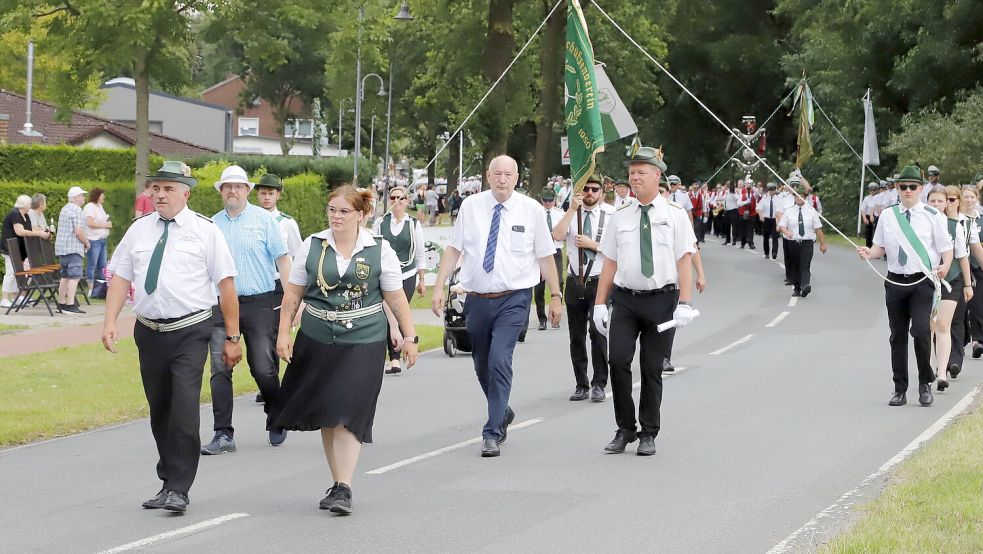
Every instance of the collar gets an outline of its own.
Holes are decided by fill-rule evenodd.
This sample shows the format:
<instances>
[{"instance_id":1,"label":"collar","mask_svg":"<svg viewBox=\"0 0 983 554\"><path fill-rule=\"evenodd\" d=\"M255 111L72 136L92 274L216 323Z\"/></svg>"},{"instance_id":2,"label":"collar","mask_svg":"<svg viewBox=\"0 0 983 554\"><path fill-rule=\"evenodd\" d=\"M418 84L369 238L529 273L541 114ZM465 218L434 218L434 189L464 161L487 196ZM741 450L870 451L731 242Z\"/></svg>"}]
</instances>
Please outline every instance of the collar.
<instances>
[{"instance_id":1,"label":"collar","mask_svg":"<svg viewBox=\"0 0 983 554\"><path fill-rule=\"evenodd\" d=\"M268 210L269 213L275 217L279 216L281 213L279 209L275 207L272 210Z\"/></svg>"},{"instance_id":2,"label":"collar","mask_svg":"<svg viewBox=\"0 0 983 554\"><path fill-rule=\"evenodd\" d=\"M236 216L232 216L228 213L227 209L223 208L219 213L219 214L224 216L228 221L234 221L243 216L254 207L247 201L246 205L240 213Z\"/></svg>"},{"instance_id":3,"label":"collar","mask_svg":"<svg viewBox=\"0 0 983 554\"><path fill-rule=\"evenodd\" d=\"M360 226L353 251L353 255L358 252L367 247L376 245L376 241L368 230ZM330 246L337 251L337 247L334 240L332 229L326 229L312 235L314 237L327 241Z\"/></svg>"},{"instance_id":4,"label":"collar","mask_svg":"<svg viewBox=\"0 0 983 554\"><path fill-rule=\"evenodd\" d=\"M184 227L195 217L194 214L186 204L185 207L172 219L180 227ZM158 221L162 221L163 219L160 215L160 213L155 210L152 217L156 218L155 223Z\"/></svg>"},{"instance_id":5,"label":"collar","mask_svg":"<svg viewBox=\"0 0 983 554\"><path fill-rule=\"evenodd\" d=\"M668 206L668 200L660 194L658 194L649 205L659 208L661 207ZM636 199L633 209L638 210L636 211L641 212L642 203Z\"/></svg>"}]
</instances>

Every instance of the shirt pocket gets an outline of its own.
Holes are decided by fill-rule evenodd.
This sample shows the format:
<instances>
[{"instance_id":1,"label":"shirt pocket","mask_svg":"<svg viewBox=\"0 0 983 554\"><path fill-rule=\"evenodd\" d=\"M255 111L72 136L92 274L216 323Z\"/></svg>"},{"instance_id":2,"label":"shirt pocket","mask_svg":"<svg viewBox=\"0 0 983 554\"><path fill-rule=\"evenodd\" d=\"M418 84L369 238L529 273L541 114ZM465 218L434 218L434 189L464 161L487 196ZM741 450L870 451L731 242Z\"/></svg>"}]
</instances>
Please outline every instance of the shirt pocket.
<instances>
[{"instance_id":1,"label":"shirt pocket","mask_svg":"<svg viewBox=\"0 0 983 554\"><path fill-rule=\"evenodd\" d=\"M535 237L531 231L527 230L522 226L512 226L508 232L509 236L510 251L516 254L524 254L533 252L534 248Z\"/></svg>"},{"instance_id":2,"label":"shirt pocket","mask_svg":"<svg viewBox=\"0 0 983 554\"><path fill-rule=\"evenodd\" d=\"M674 235L672 226L670 220L657 220L652 220L652 235L654 244L665 245L672 245Z\"/></svg>"},{"instance_id":3,"label":"shirt pocket","mask_svg":"<svg viewBox=\"0 0 983 554\"><path fill-rule=\"evenodd\" d=\"M184 260L198 260L204 258L204 247L202 243L196 240L179 240L174 247L175 251L180 252L180 257Z\"/></svg>"},{"instance_id":4,"label":"shirt pocket","mask_svg":"<svg viewBox=\"0 0 983 554\"><path fill-rule=\"evenodd\" d=\"M148 243L134 246L131 252L132 260L134 268L146 268L149 264L154 249L156 245L156 242L152 243Z\"/></svg>"}]
</instances>

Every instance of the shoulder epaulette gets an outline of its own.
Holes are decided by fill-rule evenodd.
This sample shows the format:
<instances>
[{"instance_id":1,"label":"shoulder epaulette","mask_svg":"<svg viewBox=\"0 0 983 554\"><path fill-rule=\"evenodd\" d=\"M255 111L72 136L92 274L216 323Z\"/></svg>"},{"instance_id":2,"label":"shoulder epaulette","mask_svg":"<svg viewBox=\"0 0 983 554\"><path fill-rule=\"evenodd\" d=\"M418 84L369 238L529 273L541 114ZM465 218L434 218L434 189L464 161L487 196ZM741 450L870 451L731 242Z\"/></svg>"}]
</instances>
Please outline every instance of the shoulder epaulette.
<instances>
[{"instance_id":1,"label":"shoulder epaulette","mask_svg":"<svg viewBox=\"0 0 983 554\"><path fill-rule=\"evenodd\" d=\"M924 208L925 208L925 210L934 215L938 214L938 211L934 208L926 205Z\"/></svg>"},{"instance_id":2,"label":"shoulder epaulette","mask_svg":"<svg viewBox=\"0 0 983 554\"><path fill-rule=\"evenodd\" d=\"M288 214L284 213L285 212L280 212L279 217L282 219L294 219L293 217Z\"/></svg>"},{"instance_id":3,"label":"shoulder epaulette","mask_svg":"<svg viewBox=\"0 0 983 554\"><path fill-rule=\"evenodd\" d=\"M633 202L626 202L616 209L615 211L620 211L633 205Z\"/></svg>"},{"instance_id":4,"label":"shoulder epaulette","mask_svg":"<svg viewBox=\"0 0 983 554\"><path fill-rule=\"evenodd\" d=\"M131 220L134 222L138 220L148 216L156 212L152 211L138 217L135 217Z\"/></svg>"},{"instance_id":5,"label":"shoulder epaulette","mask_svg":"<svg viewBox=\"0 0 983 554\"><path fill-rule=\"evenodd\" d=\"M669 200L667 203L671 206L676 208L683 209L683 206L675 201Z\"/></svg>"},{"instance_id":6,"label":"shoulder epaulette","mask_svg":"<svg viewBox=\"0 0 983 554\"><path fill-rule=\"evenodd\" d=\"M197 212L194 212L196 216L205 220L211 223L215 223L214 222L212 219Z\"/></svg>"}]
</instances>

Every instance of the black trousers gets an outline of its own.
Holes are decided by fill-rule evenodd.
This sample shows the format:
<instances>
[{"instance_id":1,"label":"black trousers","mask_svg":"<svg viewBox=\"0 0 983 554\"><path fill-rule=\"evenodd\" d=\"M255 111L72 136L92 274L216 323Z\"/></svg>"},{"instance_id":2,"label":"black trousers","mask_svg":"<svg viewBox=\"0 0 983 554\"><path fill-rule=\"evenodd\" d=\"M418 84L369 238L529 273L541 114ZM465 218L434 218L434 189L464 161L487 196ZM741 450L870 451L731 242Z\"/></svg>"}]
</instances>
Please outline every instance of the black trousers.
<instances>
[{"instance_id":1,"label":"black trousers","mask_svg":"<svg viewBox=\"0 0 983 554\"><path fill-rule=\"evenodd\" d=\"M140 372L150 412L150 423L158 453L157 474L165 489L188 493L195 478L200 457L200 405L199 400L202 383L202 369L208 353L208 344L212 329L212 321L205 321L187 328L165 333L154 331L137 322L134 328L134 339L139 352Z\"/></svg>"},{"instance_id":2,"label":"black trousers","mask_svg":"<svg viewBox=\"0 0 983 554\"><path fill-rule=\"evenodd\" d=\"M785 279L788 283L792 283L792 276L790 263L789 261L790 257L790 253L789 246L791 242L789 239L782 237L783 262L785 267Z\"/></svg>"},{"instance_id":3,"label":"black trousers","mask_svg":"<svg viewBox=\"0 0 983 554\"><path fill-rule=\"evenodd\" d=\"M811 263L814 253L814 240L795 241L789 240L788 251L788 257L785 262L786 268L788 271L795 291L800 291L801 288L811 283Z\"/></svg>"},{"instance_id":4,"label":"black trousers","mask_svg":"<svg viewBox=\"0 0 983 554\"><path fill-rule=\"evenodd\" d=\"M545 299L545 292L546 284L545 279L541 278L540 282L534 288L533 295L537 316L540 323L546 322L548 318L546 311L548 304ZM554 255L554 259L559 283L561 290L552 292L563 293L563 280L559 277L563 275L562 266L562 249L557 249Z\"/></svg>"},{"instance_id":5,"label":"black trousers","mask_svg":"<svg viewBox=\"0 0 983 554\"><path fill-rule=\"evenodd\" d=\"M698 242L705 242L705 238L707 223L703 221L703 216L694 215L693 218L694 232L696 236Z\"/></svg>"},{"instance_id":6,"label":"black trousers","mask_svg":"<svg viewBox=\"0 0 983 554\"><path fill-rule=\"evenodd\" d=\"M873 223L864 224L865 243L868 248L872 247L873 243L873 239L874 233L876 229L877 223L878 218L873 218Z\"/></svg>"},{"instance_id":7,"label":"black trousers","mask_svg":"<svg viewBox=\"0 0 983 554\"><path fill-rule=\"evenodd\" d=\"M763 222L763 247L764 255L773 259L777 258L778 252L778 239L780 234L777 230L777 222L775 218L768 218L766 217Z\"/></svg>"},{"instance_id":8,"label":"black trousers","mask_svg":"<svg viewBox=\"0 0 983 554\"><path fill-rule=\"evenodd\" d=\"M737 208L730 210L726 210L724 214L725 216L725 227L724 229L725 241L732 244L736 244L739 237L739 217Z\"/></svg>"},{"instance_id":9,"label":"black trousers","mask_svg":"<svg viewBox=\"0 0 983 554\"><path fill-rule=\"evenodd\" d=\"M663 387L662 374L662 360L669 355L669 333L658 333L657 325L672 319L672 315L678 301L678 289L643 296L635 295L616 288L612 293L612 308L609 331L609 366L616 421L619 428L634 431L636 427L635 407L632 395L632 380L631 365L634 357L636 341L640 344L640 361L641 387L639 398L638 422L642 434L657 436L661 427L660 411Z\"/></svg>"},{"instance_id":10,"label":"black trousers","mask_svg":"<svg viewBox=\"0 0 983 554\"><path fill-rule=\"evenodd\" d=\"M934 294L934 286L926 280L914 286L900 286L885 282L885 297L890 329L891 364L896 392L906 392L908 388L908 337L909 331L914 340L915 356L920 384L929 384L936 378L930 362L931 354L931 333L929 324ZM910 277L889 272L888 277L894 282L912 282L921 278L920 274Z\"/></svg>"},{"instance_id":11,"label":"black trousers","mask_svg":"<svg viewBox=\"0 0 983 554\"><path fill-rule=\"evenodd\" d=\"M965 346L967 342L966 320L967 316L967 305L961 292L964 285L961 276L950 282L954 290L960 291L958 298L957 305L953 315L950 328L951 348L948 364L944 365L943 369L955 365L961 368L964 360L965 350Z\"/></svg>"},{"instance_id":12,"label":"black trousers","mask_svg":"<svg viewBox=\"0 0 983 554\"><path fill-rule=\"evenodd\" d=\"M974 295L968 305L967 316L969 326L969 335L971 340L983 343L983 268L977 268L973 267L971 271L974 279Z\"/></svg>"},{"instance_id":13,"label":"black trousers","mask_svg":"<svg viewBox=\"0 0 983 554\"><path fill-rule=\"evenodd\" d=\"M264 409L268 415L275 404L279 388L279 374L275 350L276 338L271 321L273 314L273 292L239 297L240 331L246 346L245 352L250 371L265 401ZM233 436L234 430L232 423L233 401L232 368L226 367L222 360L226 331L220 310L216 309L212 319L213 327L209 348L211 356L211 366L210 386L214 419L214 430Z\"/></svg>"},{"instance_id":14,"label":"black trousers","mask_svg":"<svg viewBox=\"0 0 983 554\"><path fill-rule=\"evenodd\" d=\"M741 246L749 245L751 249L755 249L754 242L754 218L749 215L739 216L739 234L741 242Z\"/></svg>"},{"instance_id":15,"label":"black trousers","mask_svg":"<svg viewBox=\"0 0 983 554\"><path fill-rule=\"evenodd\" d=\"M577 387L599 386L605 389L608 379L608 367L607 344L605 337L597 332L592 320L594 304L596 297L598 278L588 279L585 286L581 286L578 277L568 274L565 289L565 297L570 345L570 355ZM590 360L594 376L589 380L587 374L588 354L586 342L589 334L591 346Z\"/></svg>"},{"instance_id":16,"label":"black trousers","mask_svg":"<svg viewBox=\"0 0 983 554\"><path fill-rule=\"evenodd\" d=\"M403 290L409 304L412 299L416 290L417 276L416 274L403 280ZM386 342L389 355L389 360L399 360L401 356L400 352L395 350L392 342L388 324L387 325L387 342Z\"/></svg>"}]
</instances>

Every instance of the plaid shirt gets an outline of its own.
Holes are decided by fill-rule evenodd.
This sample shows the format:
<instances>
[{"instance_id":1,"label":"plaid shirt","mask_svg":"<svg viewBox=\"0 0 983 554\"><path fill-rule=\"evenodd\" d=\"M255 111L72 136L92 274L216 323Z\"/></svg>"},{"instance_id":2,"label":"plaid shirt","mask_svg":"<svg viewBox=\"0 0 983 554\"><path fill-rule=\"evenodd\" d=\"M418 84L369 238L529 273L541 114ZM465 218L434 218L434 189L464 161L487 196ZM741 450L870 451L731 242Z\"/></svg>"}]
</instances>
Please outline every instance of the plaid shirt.
<instances>
[{"instance_id":1,"label":"plaid shirt","mask_svg":"<svg viewBox=\"0 0 983 554\"><path fill-rule=\"evenodd\" d=\"M288 252L274 216L262 208L248 204L238 216L231 218L226 210L219 211L212 219L221 230L230 249L238 274L235 278L235 286L238 296L248 296L274 291L274 279L273 275L276 270L276 260Z\"/></svg>"},{"instance_id":2,"label":"plaid shirt","mask_svg":"<svg viewBox=\"0 0 983 554\"><path fill-rule=\"evenodd\" d=\"M69 201L60 211L58 221L55 248L55 254L58 256L73 254L85 255L85 250L84 243L75 235L75 228L83 228L83 218L82 209L77 205Z\"/></svg>"}]
</instances>

